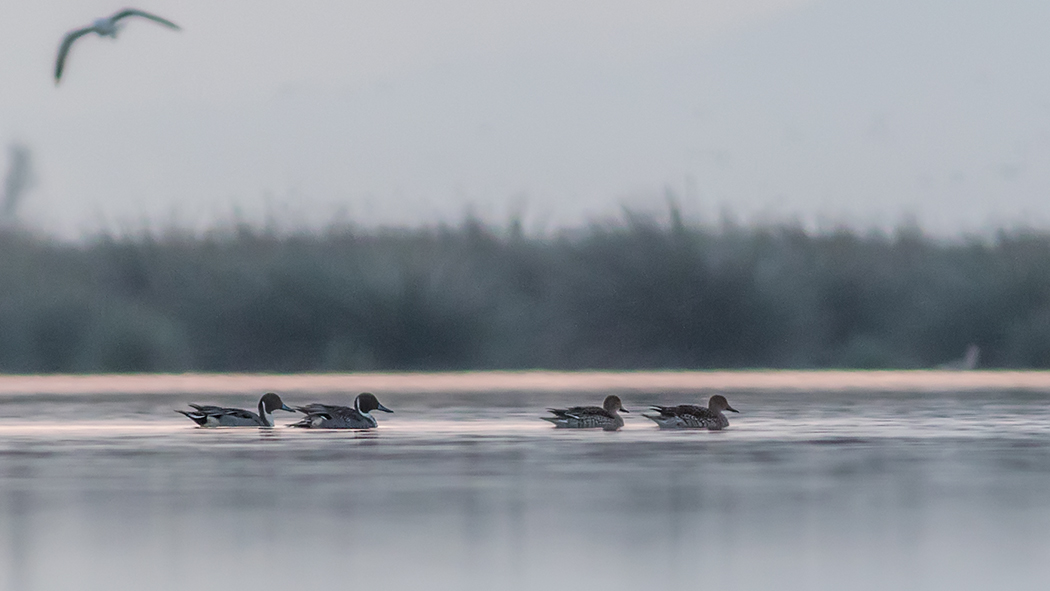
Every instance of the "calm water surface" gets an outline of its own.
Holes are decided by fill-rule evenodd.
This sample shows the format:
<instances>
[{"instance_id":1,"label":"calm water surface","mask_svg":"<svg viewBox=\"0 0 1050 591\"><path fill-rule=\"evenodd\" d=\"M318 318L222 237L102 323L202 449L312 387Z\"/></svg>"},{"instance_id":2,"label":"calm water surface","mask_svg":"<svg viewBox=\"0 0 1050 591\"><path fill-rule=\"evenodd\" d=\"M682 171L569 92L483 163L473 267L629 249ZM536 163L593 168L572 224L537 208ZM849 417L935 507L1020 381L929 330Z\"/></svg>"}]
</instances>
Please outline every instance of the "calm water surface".
<instances>
[{"instance_id":1,"label":"calm water surface","mask_svg":"<svg viewBox=\"0 0 1050 591\"><path fill-rule=\"evenodd\" d=\"M628 425L618 433L556 430L537 418L547 406L599 402L603 393L376 394L397 414L376 413L382 427L374 432L318 432L281 429L202 430L171 410L195 401L253 407L257 400L243 395L0 396L0 590L285 589L330 584L333 588L412 589L877 589L1050 589L1050 392L881 393L785 392L774 390L728 393L737 414L727 432L662 432L637 413L651 403L694 402L707 397L666 391L624 395ZM349 396L305 393L285 396L291 404L315 400L349 403ZM292 422L292 415L279 413L278 423Z\"/></svg>"}]
</instances>

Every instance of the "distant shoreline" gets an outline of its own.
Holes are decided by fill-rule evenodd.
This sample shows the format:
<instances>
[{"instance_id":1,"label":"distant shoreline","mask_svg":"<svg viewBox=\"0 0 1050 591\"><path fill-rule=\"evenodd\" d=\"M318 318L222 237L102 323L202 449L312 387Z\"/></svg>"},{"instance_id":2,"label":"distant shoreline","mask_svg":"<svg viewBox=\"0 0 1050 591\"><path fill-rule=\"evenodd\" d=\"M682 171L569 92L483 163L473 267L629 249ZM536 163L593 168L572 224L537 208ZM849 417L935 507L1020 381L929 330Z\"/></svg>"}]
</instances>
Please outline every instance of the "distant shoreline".
<instances>
[{"instance_id":1,"label":"distant shoreline","mask_svg":"<svg viewBox=\"0 0 1050 591\"><path fill-rule=\"evenodd\" d=\"M536 392L564 392L727 391L772 390L795 392L824 391L932 392L1005 390L1050 391L1050 371L828 370L652 371L589 371L567 372L533 370L519 371L364 373L243 374L236 373L114 374L0 375L0 396L63 395L123 395L204 393L253 394L264 391L325 393L371 391L393 394Z\"/></svg>"}]
</instances>

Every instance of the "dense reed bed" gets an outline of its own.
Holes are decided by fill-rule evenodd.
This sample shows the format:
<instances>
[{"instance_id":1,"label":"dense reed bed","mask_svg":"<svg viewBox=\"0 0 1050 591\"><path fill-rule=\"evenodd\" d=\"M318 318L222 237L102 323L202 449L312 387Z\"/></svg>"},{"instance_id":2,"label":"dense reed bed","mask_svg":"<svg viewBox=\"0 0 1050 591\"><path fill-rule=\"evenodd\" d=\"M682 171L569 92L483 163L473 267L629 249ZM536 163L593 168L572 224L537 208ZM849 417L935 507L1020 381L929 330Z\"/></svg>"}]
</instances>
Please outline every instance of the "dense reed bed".
<instances>
[{"instance_id":1,"label":"dense reed bed","mask_svg":"<svg viewBox=\"0 0 1050 591\"><path fill-rule=\"evenodd\" d=\"M911 228L891 234L811 233L790 225L748 228L687 226L672 214L671 224L629 214L626 220L536 238L468 219L456 227L392 230L335 229L312 235L237 227L200 236L177 232L128 236L104 236L72 245L13 231L0 232L0 372L263 371L640 368L924 368L960 356L969 343L981 345L983 367L1050 367L1050 234L1006 231L987 239L934 240Z\"/></svg>"}]
</instances>

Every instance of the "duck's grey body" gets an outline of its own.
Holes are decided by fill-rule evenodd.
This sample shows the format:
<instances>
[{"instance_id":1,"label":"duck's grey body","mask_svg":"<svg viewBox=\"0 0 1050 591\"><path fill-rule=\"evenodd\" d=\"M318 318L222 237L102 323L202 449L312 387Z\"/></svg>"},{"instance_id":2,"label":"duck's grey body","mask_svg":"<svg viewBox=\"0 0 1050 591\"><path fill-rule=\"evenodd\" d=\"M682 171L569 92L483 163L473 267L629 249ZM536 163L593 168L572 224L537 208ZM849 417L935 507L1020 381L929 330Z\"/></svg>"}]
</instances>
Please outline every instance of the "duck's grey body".
<instances>
[{"instance_id":1,"label":"duck's grey body","mask_svg":"<svg viewBox=\"0 0 1050 591\"><path fill-rule=\"evenodd\" d=\"M243 409L189 404L198 411L196 412L177 410L203 427L209 427L262 426L273 426L272 415L262 415Z\"/></svg>"},{"instance_id":2,"label":"duck's grey body","mask_svg":"<svg viewBox=\"0 0 1050 591\"><path fill-rule=\"evenodd\" d=\"M739 412L730 407L724 396L716 395L711 397L708 407L693 405L682 405L666 407L660 406L654 406L650 408L660 414L642 414L647 418L651 419L664 429L697 429L720 430L729 426L729 422L723 411Z\"/></svg>"},{"instance_id":3,"label":"duck's grey body","mask_svg":"<svg viewBox=\"0 0 1050 591\"><path fill-rule=\"evenodd\" d=\"M601 428L607 430L616 430L624 426L624 419L616 411L630 412L623 408L619 397L611 395L605 399L603 407L591 406L580 406L563 409L550 408L547 410L555 416L545 416L541 418L552 423L558 428Z\"/></svg>"},{"instance_id":4,"label":"duck's grey body","mask_svg":"<svg viewBox=\"0 0 1050 591\"><path fill-rule=\"evenodd\" d=\"M242 409L207 405L189 404L195 411L189 411L177 410L175 411L186 416L202 427L239 427L243 426L258 427L270 427L274 426L272 411L281 410L293 412L280 398L277 394L267 393L260 400L257 413Z\"/></svg>"},{"instance_id":5,"label":"duck's grey body","mask_svg":"<svg viewBox=\"0 0 1050 591\"><path fill-rule=\"evenodd\" d=\"M383 406L373 394L363 393L355 397L354 408L349 407L316 403L298 407L294 409L307 415L298 422L289 426L300 428L335 429L372 429L378 426L376 419L369 413L374 410L379 410L390 413L394 412Z\"/></svg>"},{"instance_id":6,"label":"duck's grey body","mask_svg":"<svg viewBox=\"0 0 1050 591\"><path fill-rule=\"evenodd\" d=\"M349 407L315 403L294 408L307 416L298 422L291 425L292 427L330 429L370 429L378 426L376 419L368 413L363 413Z\"/></svg>"}]
</instances>

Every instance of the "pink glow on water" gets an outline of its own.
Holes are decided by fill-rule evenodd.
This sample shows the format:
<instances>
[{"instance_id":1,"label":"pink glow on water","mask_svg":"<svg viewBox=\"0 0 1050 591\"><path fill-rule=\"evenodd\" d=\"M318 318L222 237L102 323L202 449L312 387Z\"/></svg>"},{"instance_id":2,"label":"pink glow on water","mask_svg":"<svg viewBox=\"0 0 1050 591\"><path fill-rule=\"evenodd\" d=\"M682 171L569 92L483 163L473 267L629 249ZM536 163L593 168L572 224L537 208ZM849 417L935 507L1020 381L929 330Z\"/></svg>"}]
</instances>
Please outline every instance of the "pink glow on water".
<instances>
[{"instance_id":1,"label":"pink glow on water","mask_svg":"<svg viewBox=\"0 0 1050 591\"><path fill-rule=\"evenodd\" d=\"M200 374L0 375L0 395L52 394L56 395L105 394L253 393L266 391L328 393L362 391L410 393L478 393L504 391L554 392L750 390L811 391L897 391L1050 390L1050 371L820 371L758 370L754 371L664 371L610 372L493 371L489 372L403 373L253 374Z\"/></svg>"}]
</instances>

